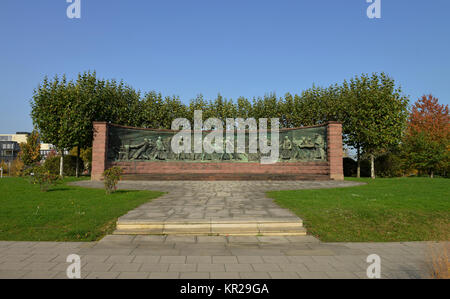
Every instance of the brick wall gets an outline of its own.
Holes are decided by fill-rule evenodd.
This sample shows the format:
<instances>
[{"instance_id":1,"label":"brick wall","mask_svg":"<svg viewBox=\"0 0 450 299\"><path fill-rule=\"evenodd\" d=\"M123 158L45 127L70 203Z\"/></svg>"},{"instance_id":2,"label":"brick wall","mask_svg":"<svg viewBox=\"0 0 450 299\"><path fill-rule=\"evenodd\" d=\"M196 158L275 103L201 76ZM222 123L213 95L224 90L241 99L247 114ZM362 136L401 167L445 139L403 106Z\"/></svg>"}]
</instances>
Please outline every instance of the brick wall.
<instances>
[{"instance_id":1,"label":"brick wall","mask_svg":"<svg viewBox=\"0 0 450 299\"><path fill-rule=\"evenodd\" d=\"M139 178L151 180L175 180L179 179L194 180L275 180L325 179L329 179L329 166L327 162L285 163L269 164L265 165L258 163L224 163L213 163L193 162L189 163L183 162L133 162L109 162L107 167L116 166L122 167L125 174L124 179L137 179Z\"/></svg>"},{"instance_id":2,"label":"brick wall","mask_svg":"<svg viewBox=\"0 0 450 299\"><path fill-rule=\"evenodd\" d=\"M282 162L273 164L247 163L241 163L237 162L233 163L173 162L143 162L139 161L121 162L117 162L107 161L107 149L108 125L97 121L94 125L93 160L92 163L92 180L101 180L104 169L114 166L120 166L124 171L124 179L173 180L181 179L186 180L288 180L315 179L324 179L343 180L343 169L342 160L343 156L342 143L342 128L340 123L329 123L327 136L328 150L328 162Z\"/></svg>"},{"instance_id":3,"label":"brick wall","mask_svg":"<svg viewBox=\"0 0 450 299\"><path fill-rule=\"evenodd\" d=\"M94 134L92 156L92 163L91 180L102 180L103 173L107 166L107 160L108 130L108 126L106 122L94 122L93 126Z\"/></svg>"},{"instance_id":4,"label":"brick wall","mask_svg":"<svg viewBox=\"0 0 450 299\"><path fill-rule=\"evenodd\" d=\"M327 139L328 147L328 153L329 173L330 179L335 180L344 180L343 169L343 157L342 134L342 124L335 122L329 122L328 125Z\"/></svg>"}]
</instances>

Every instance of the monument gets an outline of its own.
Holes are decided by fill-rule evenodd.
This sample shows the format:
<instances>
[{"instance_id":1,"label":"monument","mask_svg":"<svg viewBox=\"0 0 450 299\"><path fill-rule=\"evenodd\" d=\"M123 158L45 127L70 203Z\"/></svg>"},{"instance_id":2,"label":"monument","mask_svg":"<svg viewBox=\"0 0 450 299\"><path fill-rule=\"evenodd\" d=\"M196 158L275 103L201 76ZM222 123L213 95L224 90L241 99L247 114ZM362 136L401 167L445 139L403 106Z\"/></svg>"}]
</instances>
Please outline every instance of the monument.
<instances>
[{"instance_id":1,"label":"monument","mask_svg":"<svg viewBox=\"0 0 450 299\"><path fill-rule=\"evenodd\" d=\"M251 138L247 132L245 136L245 153L231 152L226 151L227 146L236 149L237 137L225 138L221 144L216 142L212 144L216 152L210 153L204 151L200 153L175 153L171 147L171 142L178 131L138 128L122 126L103 122L94 122L94 131L92 173L92 180L101 180L104 169L114 166L120 166L124 172L123 179L128 180L308 180L339 180L343 180L342 155L342 128L340 123L330 122L324 125L298 128L279 129L279 157L275 164L261 164L260 159L265 155L258 150L254 152L250 151L255 140ZM191 142L194 148L195 139L186 140L182 138L176 140L181 147L187 142ZM201 132L204 137L209 131ZM271 136L268 132L268 139L270 144Z\"/></svg>"}]
</instances>

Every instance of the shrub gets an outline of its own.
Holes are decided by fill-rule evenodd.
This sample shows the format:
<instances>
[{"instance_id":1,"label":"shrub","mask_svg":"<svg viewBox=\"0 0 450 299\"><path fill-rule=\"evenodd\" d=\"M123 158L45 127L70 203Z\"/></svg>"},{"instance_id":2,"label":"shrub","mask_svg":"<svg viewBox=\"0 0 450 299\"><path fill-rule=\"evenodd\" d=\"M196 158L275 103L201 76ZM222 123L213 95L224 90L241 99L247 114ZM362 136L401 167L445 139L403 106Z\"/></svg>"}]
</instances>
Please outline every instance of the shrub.
<instances>
[{"instance_id":1,"label":"shrub","mask_svg":"<svg viewBox=\"0 0 450 299\"><path fill-rule=\"evenodd\" d=\"M401 177L407 172L404 166L406 164L401 158L398 151L389 151L384 154L377 157L375 161L376 169L376 173L378 177Z\"/></svg>"},{"instance_id":2,"label":"shrub","mask_svg":"<svg viewBox=\"0 0 450 299\"><path fill-rule=\"evenodd\" d=\"M92 147L90 147L85 149L81 148L80 151L80 157L83 161L83 167L79 169L81 173L82 172L86 172L89 173L91 172L92 156ZM71 155L76 156L77 154L77 147L75 147L68 153Z\"/></svg>"},{"instance_id":3,"label":"shrub","mask_svg":"<svg viewBox=\"0 0 450 299\"><path fill-rule=\"evenodd\" d=\"M103 174L104 178L105 189L107 194L111 194L117 190L117 184L121 178L122 170L120 167L115 166L105 170Z\"/></svg>"},{"instance_id":4,"label":"shrub","mask_svg":"<svg viewBox=\"0 0 450 299\"><path fill-rule=\"evenodd\" d=\"M23 172L25 168L25 166L21 159L20 158L16 158L11 164L11 166L9 172L10 175L15 177L19 177L23 175Z\"/></svg>"},{"instance_id":5,"label":"shrub","mask_svg":"<svg viewBox=\"0 0 450 299\"><path fill-rule=\"evenodd\" d=\"M57 157L58 155L57 151L55 149L51 149L47 155L48 156L45 156L43 157L45 161L52 158Z\"/></svg>"},{"instance_id":6,"label":"shrub","mask_svg":"<svg viewBox=\"0 0 450 299\"><path fill-rule=\"evenodd\" d=\"M90 148L80 150L82 151L80 156L84 162L84 169L88 171L88 173L91 173L92 165L92 147L88 147Z\"/></svg>"},{"instance_id":7,"label":"shrub","mask_svg":"<svg viewBox=\"0 0 450 299\"><path fill-rule=\"evenodd\" d=\"M356 177L357 173L357 161L349 157L345 157L344 159L343 157L343 164L344 176L347 177ZM370 177L370 162L367 160L361 159L360 164L360 176L363 177Z\"/></svg>"},{"instance_id":8,"label":"shrub","mask_svg":"<svg viewBox=\"0 0 450 299\"><path fill-rule=\"evenodd\" d=\"M9 174L8 173L9 169L8 168L8 164L6 163L2 160L0 163L0 168L4 169L3 170L3 175Z\"/></svg>"},{"instance_id":9,"label":"shrub","mask_svg":"<svg viewBox=\"0 0 450 299\"><path fill-rule=\"evenodd\" d=\"M44 165L45 169L51 173L52 174L59 174L60 161L60 157L58 156L54 156L50 157L47 157L46 161L45 159Z\"/></svg>"},{"instance_id":10,"label":"shrub","mask_svg":"<svg viewBox=\"0 0 450 299\"><path fill-rule=\"evenodd\" d=\"M352 177L356 176L357 168L357 162L351 158L347 157L345 157L344 159L343 157L343 162L344 176L347 177Z\"/></svg>"},{"instance_id":11,"label":"shrub","mask_svg":"<svg viewBox=\"0 0 450 299\"><path fill-rule=\"evenodd\" d=\"M76 156L69 155L65 155L67 156L64 156L63 174L66 176L75 176L76 172ZM44 165L45 169L51 173L52 174L54 174L59 175L60 171L60 156L52 156L54 157L49 157L45 160ZM79 169L83 169L83 162L81 158L79 161Z\"/></svg>"},{"instance_id":12,"label":"shrub","mask_svg":"<svg viewBox=\"0 0 450 299\"><path fill-rule=\"evenodd\" d=\"M52 186L56 184L59 180L59 175L52 174L47 170L46 170L44 166L36 166L29 169L29 174L30 182L33 184L39 184L40 186L41 191L45 192Z\"/></svg>"}]
</instances>

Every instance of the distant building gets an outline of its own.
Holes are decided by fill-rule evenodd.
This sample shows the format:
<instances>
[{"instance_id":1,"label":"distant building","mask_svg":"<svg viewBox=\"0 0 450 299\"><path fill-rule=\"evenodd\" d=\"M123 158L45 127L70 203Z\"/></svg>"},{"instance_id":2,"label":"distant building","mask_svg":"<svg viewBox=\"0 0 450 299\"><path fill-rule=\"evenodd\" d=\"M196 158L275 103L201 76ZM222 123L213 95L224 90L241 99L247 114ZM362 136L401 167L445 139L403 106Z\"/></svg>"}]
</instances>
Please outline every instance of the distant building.
<instances>
[{"instance_id":1,"label":"distant building","mask_svg":"<svg viewBox=\"0 0 450 299\"><path fill-rule=\"evenodd\" d=\"M27 143L27 137L31 134L27 132L18 132L15 134L0 134L0 161L3 161L7 163L11 162L16 159L20 151L20 143ZM40 148L40 153L42 157L42 160L45 160L52 151L56 151L55 146L51 144L45 143L41 143ZM69 154L66 150L64 154Z\"/></svg>"},{"instance_id":2,"label":"distant building","mask_svg":"<svg viewBox=\"0 0 450 299\"><path fill-rule=\"evenodd\" d=\"M46 143L42 143L40 146L40 152L42 159L42 160L46 160L47 156L53 151L55 152L57 151L54 145Z\"/></svg>"},{"instance_id":3,"label":"distant building","mask_svg":"<svg viewBox=\"0 0 450 299\"><path fill-rule=\"evenodd\" d=\"M12 162L16 158L20 151L20 143L26 143L27 137L31 134L27 132L18 132L15 134L0 134L0 161L3 161L7 163Z\"/></svg>"}]
</instances>

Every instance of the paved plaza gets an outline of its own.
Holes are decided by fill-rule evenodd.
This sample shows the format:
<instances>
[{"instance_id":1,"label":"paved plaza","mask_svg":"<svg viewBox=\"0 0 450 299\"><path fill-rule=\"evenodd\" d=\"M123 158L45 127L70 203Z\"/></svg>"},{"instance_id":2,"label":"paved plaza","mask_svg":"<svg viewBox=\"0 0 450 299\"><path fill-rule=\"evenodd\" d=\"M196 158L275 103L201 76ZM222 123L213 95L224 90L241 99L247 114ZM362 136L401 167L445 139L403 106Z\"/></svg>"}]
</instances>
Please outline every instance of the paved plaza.
<instances>
[{"instance_id":1,"label":"paved plaza","mask_svg":"<svg viewBox=\"0 0 450 299\"><path fill-rule=\"evenodd\" d=\"M230 279L272 279L289 278L295 279L326 278L367 278L366 270L369 265L366 261L368 254L378 254L381 258L381 278L428 278L430 272L429 268L431 248L443 245L436 243L415 242L409 243L322 243L310 236L280 237L264 237L248 236L244 237L200 236L132 236L110 235L98 242L86 243L32 242L0 242L0 278L66 278L66 270L69 264L65 261L69 254L78 254L81 258L81 278L143 278Z\"/></svg>"},{"instance_id":2,"label":"paved plaza","mask_svg":"<svg viewBox=\"0 0 450 299\"><path fill-rule=\"evenodd\" d=\"M272 190L288 190L333 188L357 186L363 184L358 182L344 181L333 181L328 181L122 181L118 184L119 189L164 191L166 194L145 204L121 217L120 220L150 220L157 221L236 220L236 221L254 219L258 220L269 219L284 219L288 218L299 220L297 216L288 210L280 207L274 203L272 199L266 197L265 192ZM85 187L103 188L103 182L93 181L80 181L72 184Z\"/></svg>"}]
</instances>

